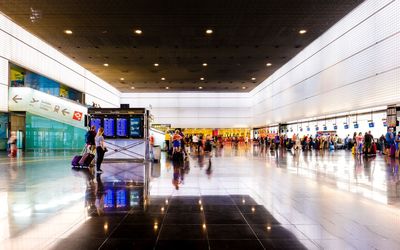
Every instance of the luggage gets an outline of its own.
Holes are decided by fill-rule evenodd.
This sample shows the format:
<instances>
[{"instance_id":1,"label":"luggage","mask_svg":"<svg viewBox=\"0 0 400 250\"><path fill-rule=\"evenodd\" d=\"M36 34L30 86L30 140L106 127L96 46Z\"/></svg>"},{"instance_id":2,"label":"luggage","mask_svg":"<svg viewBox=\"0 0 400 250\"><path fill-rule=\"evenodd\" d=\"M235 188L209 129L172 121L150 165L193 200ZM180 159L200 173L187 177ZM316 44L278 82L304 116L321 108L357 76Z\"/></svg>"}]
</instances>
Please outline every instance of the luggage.
<instances>
[{"instance_id":1,"label":"luggage","mask_svg":"<svg viewBox=\"0 0 400 250\"><path fill-rule=\"evenodd\" d=\"M79 166L86 167L90 166L92 162L93 161L95 156L93 154L89 153L85 153L82 157L79 162Z\"/></svg>"},{"instance_id":2,"label":"luggage","mask_svg":"<svg viewBox=\"0 0 400 250\"><path fill-rule=\"evenodd\" d=\"M73 167L77 167L81 165L79 163L82 157L81 155L75 155L72 160L71 164Z\"/></svg>"}]
</instances>

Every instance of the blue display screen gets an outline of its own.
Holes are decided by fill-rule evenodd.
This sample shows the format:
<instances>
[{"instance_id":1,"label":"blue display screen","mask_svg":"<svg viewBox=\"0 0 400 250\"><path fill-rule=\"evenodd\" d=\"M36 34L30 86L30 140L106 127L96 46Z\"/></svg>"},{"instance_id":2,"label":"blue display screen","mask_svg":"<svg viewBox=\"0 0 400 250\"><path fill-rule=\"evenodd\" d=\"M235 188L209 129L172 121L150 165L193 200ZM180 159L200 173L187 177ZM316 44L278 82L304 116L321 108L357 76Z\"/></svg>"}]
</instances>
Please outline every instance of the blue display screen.
<instances>
[{"instance_id":1,"label":"blue display screen","mask_svg":"<svg viewBox=\"0 0 400 250\"><path fill-rule=\"evenodd\" d=\"M369 125L370 128L373 128L374 127L374 123L372 122L370 122Z\"/></svg>"},{"instance_id":2,"label":"blue display screen","mask_svg":"<svg viewBox=\"0 0 400 250\"><path fill-rule=\"evenodd\" d=\"M106 208L110 208L114 207L113 196L113 190L111 189L107 189L105 193L104 202L104 207Z\"/></svg>"},{"instance_id":3,"label":"blue display screen","mask_svg":"<svg viewBox=\"0 0 400 250\"><path fill-rule=\"evenodd\" d=\"M104 118L104 135L108 137L113 137L115 135L114 128L115 127L114 122L114 118Z\"/></svg>"},{"instance_id":4,"label":"blue display screen","mask_svg":"<svg viewBox=\"0 0 400 250\"><path fill-rule=\"evenodd\" d=\"M142 122L140 117L135 117L130 119L130 136L133 138L141 138L143 137L142 130Z\"/></svg>"},{"instance_id":5,"label":"blue display screen","mask_svg":"<svg viewBox=\"0 0 400 250\"><path fill-rule=\"evenodd\" d=\"M337 125L334 125L333 129L334 128L336 131L337 129Z\"/></svg>"},{"instance_id":6,"label":"blue display screen","mask_svg":"<svg viewBox=\"0 0 400 250\"><path fill-rule=\"evenodd\" d=\"M317 132L319 129L319 127L318 127L315 128Z\"/></svg>"},{"instance_id":7,"label":"blue display screen","mask_svg":"<svg viewBox=\"0 0 400 250\"><path fill-rule=\"evenodd\" d=\"M349 125L347 124L345 124L344 127L345 129L349 129Z\"/></svg>"},{"instance_id":8,"label":"blue display screen","mask_svg":"<svg viewBox=\"0 0 400 250\"><path fill-rule=\"evenodd\" d=\"M359 128L359 124L357 123L355 123L354 126L355 129Z\"/></svg>"},{"instance_id":9,"label":"blue display screen","mask_svg":"<svg viewBox=\"0 0 400 250\"><path fill-rule=\"evenodd\" d=\"M91 118L90 122L90 126L95 126L95 130L97 133L97 131L101 126L101 119L99 118Z\"/></svg>"},{"instance_id":10,"label":"blue display screen","mask_svg":"<svg viewBox=\"0 0 400 250\"><path fill-rule=\"evenodd\" d=\"M117 118L117 136L124 137L128 136L128 132L127 119L125 118Z\"/></svg>"},{"instance_id":11,"label":"blue display screen","mask_svg":"<svg viewBox=\"0 0 400 250\"><path fill-rule=\"evenodd\" d=\"M307 127L307 131L310 131L310 129L311 128Z\"/></svg>"},{"instance_id":12,"label":"blue display screen","mask_svg":"<svg viewBox=\"0 0 400 250\"><path fill-rule=\"evenodd\" d=\"M126 190L122 189L116 191L116 207L118 208L125 207L127 206L126 197Z\"/></svg>"},{"instance_id":13,"label":"blue display screen","mask_svg":"<svg viewBox=\"0 0 400 250\"><path fill-rule=\"evenodd\" d=\"M327 128L326 125L325 127L324 125L323 130L325 130L326 132Z\"/></svg>"}]
</instances>

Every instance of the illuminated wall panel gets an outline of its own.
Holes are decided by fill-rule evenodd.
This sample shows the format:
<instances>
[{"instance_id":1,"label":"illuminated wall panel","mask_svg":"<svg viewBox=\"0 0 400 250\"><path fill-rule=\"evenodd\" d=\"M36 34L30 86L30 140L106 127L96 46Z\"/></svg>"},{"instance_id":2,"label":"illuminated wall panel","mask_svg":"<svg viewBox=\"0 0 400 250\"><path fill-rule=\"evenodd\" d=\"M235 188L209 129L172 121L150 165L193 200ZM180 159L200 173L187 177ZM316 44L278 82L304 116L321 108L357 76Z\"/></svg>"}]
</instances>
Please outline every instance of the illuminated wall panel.
<instances>
[{"instance_id":1,"label":"illuminated wall panel","mask_svg":"<svg viewBox=\"0 0 400 250\"><path fill-rule=\"evenodd\" d=\"M237 93L129 93L121 95L121 103L129 103L131 107L151 107L151 113L155 119L154 123L170 124L174 127L182 127L195 128L208 127L215 128L238 127L246 127L251 126L252 117L251 116L251 102L247 94Z\"/></svg>"},{"instance_id":2,"label":"illuminated wall panel","mask_svg":"<svg viewBox=\"0 0 400 250\"><path fill-rule=\"evenodd\" d=\"M381 1L366 1L331 28L256 88L250 92L253 103L253 125L263 125L328 114L390 104L400 104L400 41L400 1L383 0Z\"/></svg>"}]
</instances>

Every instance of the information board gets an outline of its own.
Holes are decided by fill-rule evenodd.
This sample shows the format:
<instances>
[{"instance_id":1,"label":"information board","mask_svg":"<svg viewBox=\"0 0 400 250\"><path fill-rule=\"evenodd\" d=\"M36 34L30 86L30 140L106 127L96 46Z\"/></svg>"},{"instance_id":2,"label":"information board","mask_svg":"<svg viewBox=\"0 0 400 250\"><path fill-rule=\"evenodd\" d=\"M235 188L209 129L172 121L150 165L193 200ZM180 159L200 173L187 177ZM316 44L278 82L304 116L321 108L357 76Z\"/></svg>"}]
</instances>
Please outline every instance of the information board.
<instances>
[{"instance_id":1,"label":"information board","mask_svg":"<svg viewBox=\"0 0 400 250\"><path fill-rule=\"evenodd\" d=\"M133 138L141 138L143 137L142 130L143 132L142 125L142 118L140 117L131 117L130 120L130 136Z\"/></svg>"},{"instance_id":2,"label":"information board","mask_svg":"<svg viewBox=\"0 0 400 250\"><path fill-rule=\"evenodd\" d=\"M104 202L104 207L106 208L110 208L114 207L113 196L113 190L111 189L107 189L105 193Z\"/></svg>"},{"instance_id":3,"label":"information board","mask_svg":"<svg viewBox=\"0 0 400 250\"><path fill-rule=\"evenodd\" d=\"M128 127L127 122L128 122L127 118L117 118L117 131L116 133L118 137L127 137L128 135Z\"/></svg>"},{"instance_id":4,"label":"information board","mask_svg":"<svg viewBox=\"0 0 400 250\"><path fill-rule=\"evenodd\" d=\"M104 135L107 137L113 137L115 134L114 130L115 128L115 122L114 118L104 118Z\"/></svg>"},{"instance_id":5,"label":"information board","mask_svg":"<svg viewBox=\"0 0 400 250\"><path fill-rule=\"evenodd\" d=\"M91 118L90 121L90 126L95 126L95 131L97 132L98 130L101 126L101 119L99 118Z\"/></svg>"},{"instance_id":6,"label":"information board","mask_svg":"<svg viewBox=\"0 0 400 250\"><path fill-rule=\"evenodd\" d=\"M126 191L125 189L121 189L116 191L116 207L119 208L125 207L127 206L126 197Z\"/></svg>"}]
</instances>

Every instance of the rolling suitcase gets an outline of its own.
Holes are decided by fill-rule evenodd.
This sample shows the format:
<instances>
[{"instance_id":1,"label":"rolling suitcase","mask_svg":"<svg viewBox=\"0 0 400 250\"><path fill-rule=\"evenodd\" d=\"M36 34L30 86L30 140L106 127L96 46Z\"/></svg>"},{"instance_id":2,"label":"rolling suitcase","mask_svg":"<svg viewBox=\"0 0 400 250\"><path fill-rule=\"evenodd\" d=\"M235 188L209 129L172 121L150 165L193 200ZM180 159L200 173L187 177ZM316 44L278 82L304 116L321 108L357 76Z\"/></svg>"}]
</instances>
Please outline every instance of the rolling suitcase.
<instances>
[{"instance_id":1,"label":"rolling suitcase","mask_svg":"<svg viewBox=\"0 0 400 250\"><path fill-rule=\"evenodd\" d=\"M77 167L80 166L79 163L82 157L81 155L75 155L72 160L71 164L73 167Z\"/></svg>"},{"instance_id":2,"label":"rolling suitcase","mask_svg":"<svg viewBox=\"0 0 400 250\"><path fill-rule=\"evenodd\" d=\"M80 161L81 161L83 155L87 152L87 148L86 145L85 145L82 150L80 155L75 155L72 160L71 163L71 164L73 168L82 166L80 165Z\"/></svg>"},{"instance_id":3,"label":"rolling suitcase","mask_svg":"<svg viewBox=\"0 0 400 250\"><path fill-rule=\"evenodd\" d=\"M82 157L79 162L79 166L85 167L89 167L94 159L95 156L93 154L89 153L85 153Z\"/></svg>"}]
</instances>

